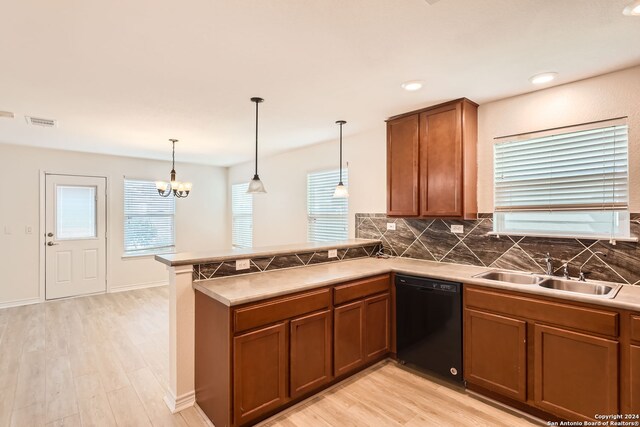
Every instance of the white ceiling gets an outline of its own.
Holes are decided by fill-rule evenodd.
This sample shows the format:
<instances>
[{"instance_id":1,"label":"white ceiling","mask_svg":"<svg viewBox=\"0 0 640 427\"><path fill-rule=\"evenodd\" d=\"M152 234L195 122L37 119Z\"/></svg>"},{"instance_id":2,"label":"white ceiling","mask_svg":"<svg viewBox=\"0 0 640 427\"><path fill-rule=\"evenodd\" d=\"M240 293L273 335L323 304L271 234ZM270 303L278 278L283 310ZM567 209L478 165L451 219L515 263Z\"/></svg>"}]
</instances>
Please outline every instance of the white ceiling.
<instances>
[{"instance_id":1,"label":"white ceiling","mask_svg":"<svg viewBox=\"0 0 640 427\"><path fill-rule=\"evenodd\" d=\"M542 71L558 71L560 84L639 64L640 18L622 16L621 10L631 0L441 0L432 5L424 0L63 0L20 0L4 4L0 29L0 110L15 112L16 119L0 119L0 142L161 159L170 158L170 137L179 138L177 160L227 166L254 158L254 106L248 98L259 95L267 100L261 106L261 156L337 137L336 119L346 119L345 137L379 126L389 115L463 96L480 103L537 89L527 79ZM24 115L57 119L60 127L51 129L27 126ZM414 79L425 80L424 89L411 93L401 90L401 82Z\"/></svg>"}]
</instances>

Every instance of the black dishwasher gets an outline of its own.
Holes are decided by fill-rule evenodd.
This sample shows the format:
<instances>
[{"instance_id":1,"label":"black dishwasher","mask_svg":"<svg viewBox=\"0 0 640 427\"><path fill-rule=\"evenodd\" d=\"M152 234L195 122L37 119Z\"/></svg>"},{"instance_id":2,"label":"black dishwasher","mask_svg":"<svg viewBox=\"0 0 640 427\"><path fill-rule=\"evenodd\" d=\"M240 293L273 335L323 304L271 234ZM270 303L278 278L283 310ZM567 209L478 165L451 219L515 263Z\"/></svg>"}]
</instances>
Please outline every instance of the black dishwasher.
<instances>
[{"instance_id":1,"label":"black dishwasher","mask_svg":"<svg viewBox=\"0 0 640 427\"><path fill-rule=\"evenodd\" d=\"M428 371L450 381L463 382L462 357L462 284L419 277L396 275L396 298L397 354L400 361Z\"/></svg>"}]
</instances>

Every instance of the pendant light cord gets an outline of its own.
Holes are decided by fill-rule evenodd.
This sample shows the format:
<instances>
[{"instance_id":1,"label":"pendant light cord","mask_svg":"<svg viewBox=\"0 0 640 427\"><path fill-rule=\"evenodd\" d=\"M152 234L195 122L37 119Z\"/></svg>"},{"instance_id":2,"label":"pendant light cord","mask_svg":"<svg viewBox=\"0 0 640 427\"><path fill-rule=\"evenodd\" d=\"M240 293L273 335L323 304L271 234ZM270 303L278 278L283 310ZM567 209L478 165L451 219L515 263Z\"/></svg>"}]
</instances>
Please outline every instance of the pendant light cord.
<instances>
[{"instance_id":1,"label":"pendant light cord","mask_svg":"<svg viewBox=\"0 0 640 427\"><path fill-rule=\"evenodd\" d=\"M175 144L176 140L172 141L172 170L175 170Z\"/></svg>"},{"instance_id":2,"label":"pendant light cord","mask_svg":"<svg viewBox=\"0 0 640 427\"><path fill-rule=\"evenodd\" d=\"M255 159L255 174L257 177L258 173L258 106L259 102L255 102L256 106L256 127L255 125L256 138Z\"/></svg>"},{"instance_id":3,"label":"pendant light cord","mask_svg":"<svg viewBox=\"0 0 640 427\"><path fill-rule=\"evenodd\" d=\"M340 178L339 185L343 185L342 182L342 168L343 164L342 157L342 138L343 140L342 133L342 129L343 125L344 124L340 123Z\"/></svg>"}]
</instances>

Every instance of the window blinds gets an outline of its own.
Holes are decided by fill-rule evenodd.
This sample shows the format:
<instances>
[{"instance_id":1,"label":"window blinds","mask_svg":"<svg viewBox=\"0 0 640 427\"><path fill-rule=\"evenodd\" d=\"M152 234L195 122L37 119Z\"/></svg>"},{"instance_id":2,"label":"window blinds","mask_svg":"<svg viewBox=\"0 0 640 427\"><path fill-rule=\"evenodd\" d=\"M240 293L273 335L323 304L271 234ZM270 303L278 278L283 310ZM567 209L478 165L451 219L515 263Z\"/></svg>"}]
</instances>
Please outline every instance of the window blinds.
<instances>
[{"instance_id":1,"label":"window blinds","mask_svg":"<svg viewBox=\"0 0 640 427\"><path fill-rule=\"evenodd\" d=\"M575 210L626 210L628 203L628 134L626 125L617 125L594 129L584 130L516 141L499 142L494 145L495 173L495 212Z\"/></svg>"},{"instance_id":2,"label":"window blinds","mask_svg":"<svg viewBox=\"0 0 640 427\"><path fill-rule=\"evenodd\" d=\"M124 179L124 238L125 254L152 253L173 250L175 243L174 221L175 213L175 198L172 196L164 198L159 196L154 181Z\"/></svg>"},{"instance_id":3,"label":"window blinds","mask_svg":"<svg viewBox=\"0 0 640 427\"><path fill-rule=\"evenodd\" d=\"M312 242L317 242L341 240L347 239L348 231L348 198L333 198L334 191L336 186L340 180L339 170L332 170L308 174L307 185L308 229L308 240ZM348 171L343 168L343 184L348 187Z\"/></svg>"},{"instance_id":4,"label":"window blinds","mask_svg":"<svg viewBox=\"0 0 640 427\"><path fill-rule=\"evenodd\" d=\"M232 246L240 248L251 248L253 243L253 217L253 198L251 194L247 194L248 183L232 184Z\"/></svg>"}]
</instances>

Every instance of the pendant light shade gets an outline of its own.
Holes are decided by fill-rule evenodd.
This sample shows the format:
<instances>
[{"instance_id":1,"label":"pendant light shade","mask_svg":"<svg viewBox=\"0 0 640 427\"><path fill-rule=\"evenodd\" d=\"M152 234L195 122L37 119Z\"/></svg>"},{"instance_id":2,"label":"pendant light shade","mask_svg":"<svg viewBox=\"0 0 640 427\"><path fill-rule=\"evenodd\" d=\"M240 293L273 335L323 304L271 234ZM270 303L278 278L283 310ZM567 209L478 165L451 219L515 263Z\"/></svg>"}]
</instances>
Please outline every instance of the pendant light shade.
<instances>
[{"instance_id":1,"label":"pendant light shade","mask_svg":"<svg viewBox=\"0 0 640 427\"><path fill-rule=\"evenodd\" d=\"M336 198L349 198L348 188L343 184L342 179L342 163L343 165L342 158L342 126L347 122L343 120L339 120L335 122L340 126L340 179L338 184L335 189L333 197Z\"/></svg>"},{"instance_id":2,"label":"pendant light shade","mask_svg":"<svg viewBox=\"0 0 640 427\"><path fill-rule=\"evenodd\" d=\"M249 183L247 190L247 194L257 194L266 193L264 185L260 179L258 173L258 105L264 101L264 99L258 97L254 97L250 100L255 103L256 113L256 124L255 131L256 129L255 150L255 173L253 178Z\"/></svg>"}]
</instances>

